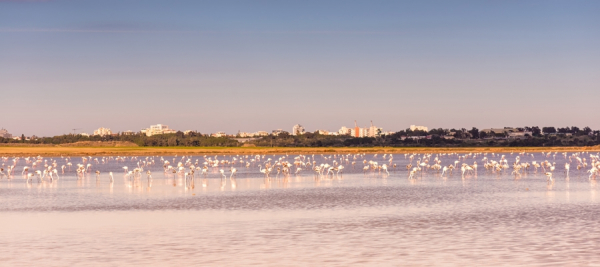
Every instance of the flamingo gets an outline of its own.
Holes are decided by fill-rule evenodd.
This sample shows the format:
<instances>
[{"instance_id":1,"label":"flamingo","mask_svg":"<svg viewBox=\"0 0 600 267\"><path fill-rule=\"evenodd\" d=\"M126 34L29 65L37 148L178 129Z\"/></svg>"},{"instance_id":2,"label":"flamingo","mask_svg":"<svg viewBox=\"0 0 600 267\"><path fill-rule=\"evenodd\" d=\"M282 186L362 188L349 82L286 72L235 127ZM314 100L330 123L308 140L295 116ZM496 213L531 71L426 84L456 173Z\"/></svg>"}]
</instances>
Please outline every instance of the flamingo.
<instances>
[{"instance_id":1,"label":"flamingo","mask_svg":"<svg viewBox=\"0 0 600 267\"><path fill-rule=\"evenodd\" d=\"M341 164L337 169L337 173L335 174L339 174L344 168L343 164L342 166Z\"/></svg>"},{"instance_id":2,"label":"flamingo","mask_svg":"<svg viewBox=\"0 0 600 267\"><path fill-rule=\"evenodd\" d=\"M258 167L259 165L259 171L264 174L266 175L264 176L267 176L266 169L263 169L261 165L259 163Z\"/></svg>"},{"instance_id":3,"label":"flamingo","mask_svg":"<svg viewBox=\"0 0 600 267\"><path fill-rule=\"evenodd\" d=\"M416 178L415 175L417 173L418 169L419 168L415 167L411 170L413 171L410 171L408 179L411 180L409 179L414 179Z\"/></svg>"},{"instance_id":4,"label":"flamingo","mask_svg":"<svg viewBox=\"0 0 600 267\"><path fill-rule=\"evenodd\" d=\"M34 173L36 173L38 178L38 182L42 181L42 172L38 170Z\"/></svg>"}]
</instances>

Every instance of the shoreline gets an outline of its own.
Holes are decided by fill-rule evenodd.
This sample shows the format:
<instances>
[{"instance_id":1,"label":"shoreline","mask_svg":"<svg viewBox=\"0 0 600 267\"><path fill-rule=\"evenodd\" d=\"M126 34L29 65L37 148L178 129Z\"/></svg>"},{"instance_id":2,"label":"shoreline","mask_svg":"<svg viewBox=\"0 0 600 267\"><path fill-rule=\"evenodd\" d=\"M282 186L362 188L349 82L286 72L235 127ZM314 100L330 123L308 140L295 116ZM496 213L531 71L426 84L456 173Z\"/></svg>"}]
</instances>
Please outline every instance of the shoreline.
<instances>
[{"instance_id":1,"label":"shoreline","mask_svg":"<svg viewBox=\"0 0 600 267\"><path fill-rule=\"evenodd\" d=\"M523 152L579 152L583 151L590 152L595 152L600 151L600 146L586 147L356 147L358 148L350 147L75 147L41 146L18 147L12 146L0 146L0 156L5 157L42 156L46 157L67 156L145 156L168 155L205 155L268 154L337 154L341 153L345 154L350 153L393 153L397 154L414 153L464 153L477 152L500 153Z\"/></svg>"}]
</instances>

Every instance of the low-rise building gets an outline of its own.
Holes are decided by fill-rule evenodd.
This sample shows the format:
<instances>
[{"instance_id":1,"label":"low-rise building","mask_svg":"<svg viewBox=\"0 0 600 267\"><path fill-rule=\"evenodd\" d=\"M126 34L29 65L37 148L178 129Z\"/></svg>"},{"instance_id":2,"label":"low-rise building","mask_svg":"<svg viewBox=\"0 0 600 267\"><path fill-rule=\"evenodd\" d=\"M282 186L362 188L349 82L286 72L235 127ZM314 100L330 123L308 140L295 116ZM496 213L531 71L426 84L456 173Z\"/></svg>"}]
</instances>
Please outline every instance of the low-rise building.
<instances>
[{"instance_id":1,"label":"low-rise building","mask_svg":"<svg viewBox=\"0 0 600 267\"><path fill-rule=\"evenodd\" d=\"M502 128L496 128L484 129L480 131L483 132L487 134L493 133L494 134L507 134L511 132L514 132L519 131L515 128L509 127L506 127Z\"/></svg>"},{"instance_id":2,"label":"low-rise building","mask_svg":"<svg viewBox=\"0 0 600 267\"><path fill-rule=\"evenodd\" d=\"M210 136L214 137L225 137L227 136L225 132L219 131L221 132L214 133Z\"/></svg>"},{"instance_id":3,"label":"low-rise building","mask_svg":"<svg viewBox=\"0 0 600 267\"><path fill-rule=\"evenodd\" d=\"M272 135L277 136L283 133L287 133L290 134L286 131L281 130L283 129L276 129L278 130L273 130L272 133Z\"/></svg>"},{"instance_id":4,"label":"low-rise building","mask_svg":"<svg viewBox=\"0 0 600 267\"><path fill-rule=\"evenodd\" d=\"M142 129L141 132L142 133L147 135L148 136L156 135L161 134L165 134L176 133L177 131L170 129L169 128L167 125L158 124L156 125L151 125L150 128Z\"/></svg>"},{"instance_id":5,"label":"low-rise building","mask_svg":"<svg viewBox=\"0 0 600 267\"><path fill-rule=\"evenodd\" d=\"M38 138L34 135L30 137L25 137L25 141L35 140ZM15 136L11 138L14 140L16 140L21 141L22 139L22 137L20 136Z\"/></svg>"},{"instance_id":6,"label":"low-rise building","mask_svg":"<svg viewBox=\"0 0 600 267\"><path fill-rule=\"evenodd\" d=\"M264 131L256 131L258 132L254 133L254 136L267 136L269 135L268 132Z\"/></svg>"},{"instance_id":7,"label":"low-rise building","mask_svg":"<svg viewBox=\"0 0 600 267\"><path fill-rule=\"evenodd\" d=\"M522 139L533 136L533 134L532 132L524 131L519 131L515 132L509 132L508 135L509 138L513 138Z\"/></svg>"},{"instance_id":8,"label":"low-rise building","mask_svg":"<svg viewBox=\"0 0 600 267\"><path fill-rule=\"evenodd\" d=\"M238 131L238 136L241 138L247 138L255 136L253 134L253 133L244 132Z\"/></svg>"}]
</instances>

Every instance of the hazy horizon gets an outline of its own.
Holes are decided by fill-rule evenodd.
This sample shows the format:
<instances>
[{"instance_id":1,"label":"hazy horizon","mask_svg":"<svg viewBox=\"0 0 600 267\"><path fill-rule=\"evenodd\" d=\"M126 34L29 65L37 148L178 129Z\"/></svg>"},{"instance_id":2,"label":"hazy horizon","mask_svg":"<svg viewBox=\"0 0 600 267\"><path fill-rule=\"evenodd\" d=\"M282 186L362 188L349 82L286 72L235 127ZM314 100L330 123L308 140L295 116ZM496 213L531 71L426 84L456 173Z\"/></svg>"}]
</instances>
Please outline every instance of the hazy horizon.
<instances>
[{"instance_id":1,"label":"hazy horizon","mask_svg":"<svg viewBox=\"0 0 600 267\"><path fill-rule=\"evenodd\" d=\"M14 135L50 136L70 133L74 127L90 134L99 127L111 128L114 132L135 131L160 123L177 130L196 130L204 133L270 130L279 129L289 131L297 122L310 131L318 129L337 130L342 126L368 126L371 120L385 131L403 130L413 124L436 128L472 128L539 126L600 128L600 123L594 115L600 99L600 1L285 1L51 1L0 1L0 105L4 110L0 125Z\"/></svg>"}]
</instances>

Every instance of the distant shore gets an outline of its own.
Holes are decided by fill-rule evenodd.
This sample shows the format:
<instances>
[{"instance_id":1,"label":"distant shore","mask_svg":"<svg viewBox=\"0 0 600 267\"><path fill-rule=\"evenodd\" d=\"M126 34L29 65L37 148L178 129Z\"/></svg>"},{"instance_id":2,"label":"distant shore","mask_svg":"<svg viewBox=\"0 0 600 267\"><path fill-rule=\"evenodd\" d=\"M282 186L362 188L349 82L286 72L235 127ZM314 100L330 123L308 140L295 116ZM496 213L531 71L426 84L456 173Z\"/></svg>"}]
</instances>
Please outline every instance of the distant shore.
<instances>
[{"instance_id":1,"label":"distant shore","mask_svg":"<svg viewBox=\"0 0 600 267\"><path fill-rule=\"evenodd\" d=\"M482 152L508 153L513 152L560 152L571 151L575 152L582 151L600 151L600 146L586 147L74 147L52 146L0 146L0 156L6 157L9 156L73 156L135 156L170 155L205 155L226 154L230 155L245 154L325 154L342 153L340 154L357 153L449 153L455 152L459 153Z\"/></svg>"}]
</instances>

